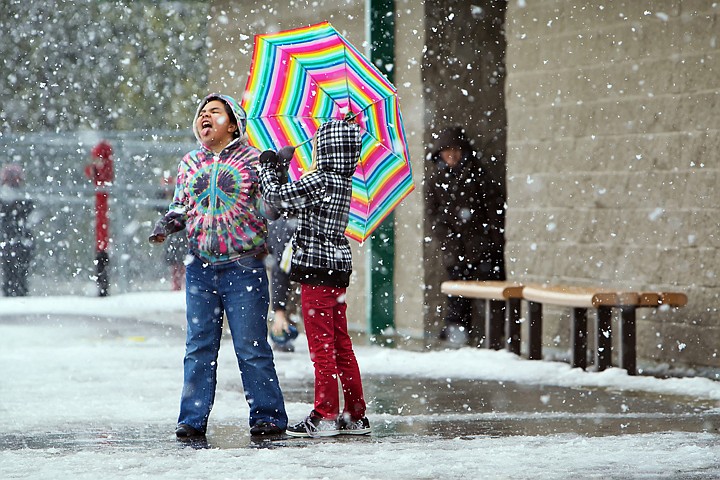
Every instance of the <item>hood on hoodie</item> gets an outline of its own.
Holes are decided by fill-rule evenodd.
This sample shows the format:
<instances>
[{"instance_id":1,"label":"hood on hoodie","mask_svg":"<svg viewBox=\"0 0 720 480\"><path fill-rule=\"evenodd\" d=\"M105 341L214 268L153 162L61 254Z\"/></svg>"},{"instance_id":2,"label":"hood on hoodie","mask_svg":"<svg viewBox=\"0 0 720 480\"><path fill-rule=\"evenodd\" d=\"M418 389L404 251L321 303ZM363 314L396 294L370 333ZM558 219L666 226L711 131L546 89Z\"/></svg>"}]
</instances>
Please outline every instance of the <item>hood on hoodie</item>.
<instances>
[{"instance_id":1,"label":"hood on hoodie","mask_svg":"<svg viewBox=\"0 0 720 480\"><path fill-rule=\"evenodd\" d=\"M358 125L349 123L343 120L331 120L321 125L316 133L316 154L318 170L333 171L347 177L352 177L356 169L361 151L360 129Z\"/></svg>"},{"instance_id":2,"label":"hood on hoodie","mask_svg":"<svg viewBox=\"0 0 720 480\"><path fill-rule=\"evenodd\" d=\"M192 122L192 130L198 142L202 143L196 125L196 121L202 108L208 103L213 100L220 100L227 104L230 108L234 115L238 128L239 137L244 136L246 131L247 117L245 111L235 99L226 95L216 93L212 93L204 98L199 104Z\"/></svg>"},{"instance_id":3,"label":"hood on hoodie","mask_svg":"<svg viewBox=\"0 0 720 480\"><path fill-rule=\"evenodd\" d=\"M439 153L446 148L458 148L465 153L472 151L472 146L466 137L464 128L457 126L454 126L443 129L438 136L437 141L433 142L432 156L434 160L437 160Z\"/></svg>"}]
</instances>

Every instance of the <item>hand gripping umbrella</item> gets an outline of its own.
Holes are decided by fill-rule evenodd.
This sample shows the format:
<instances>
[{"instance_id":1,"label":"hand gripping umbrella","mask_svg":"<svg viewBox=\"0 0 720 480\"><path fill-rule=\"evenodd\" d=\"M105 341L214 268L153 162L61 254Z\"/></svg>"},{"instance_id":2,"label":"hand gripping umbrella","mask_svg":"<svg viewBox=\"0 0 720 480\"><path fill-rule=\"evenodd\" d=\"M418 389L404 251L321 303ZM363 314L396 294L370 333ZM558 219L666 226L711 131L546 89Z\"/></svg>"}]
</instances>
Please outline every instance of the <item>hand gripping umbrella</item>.
<instances>
[{"instance_id":1,"label":"hand gripping umbrella","mask_svg":"<svg viewBox=\"0 0 720 480\"><path fill-rule=\"evenodd\" d=\"M396 89L377 68L327 22L306 27L256 36L251 69L242 103L248 117L247 131L250 144L260 149L278 149L286 145L296 146L297 150L290 166L290 178L295 181L311 162L311 146L309 142L322 122L354 116L362 132L361 156L352 181L353 188L349 223L345 235L362 243L382 221L414 188L411 169Z\"/></svg>"}]
</instances>

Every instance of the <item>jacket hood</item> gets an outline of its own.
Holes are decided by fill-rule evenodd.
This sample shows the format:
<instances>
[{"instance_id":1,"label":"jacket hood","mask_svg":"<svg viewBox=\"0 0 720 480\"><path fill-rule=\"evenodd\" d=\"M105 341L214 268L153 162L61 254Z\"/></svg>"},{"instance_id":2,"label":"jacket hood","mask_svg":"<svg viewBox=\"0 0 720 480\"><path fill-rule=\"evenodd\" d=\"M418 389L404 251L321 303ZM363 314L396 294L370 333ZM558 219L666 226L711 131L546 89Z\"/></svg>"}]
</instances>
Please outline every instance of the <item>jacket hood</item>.
<instances>
[{"instance_id":1,"label":"jacket hood","mask_svg":"<svg viewBox=\"0 0 720 480\"><path fill-rule=\"evenodd\" d=\"M202 108L209 102L213 100L220 100L229 105L234 115L237 124L240 137L244 136L246 131L247 119L246 112L234 98L226 95L216 93L212 93L204 98L198 105L192 124L192 130L199 143L202 143L196 125L196 121Z\"/></svg>"},{"instance_id":2,"label":"jacket hood","mask_svg":"<svg viewBox=\"0 0 720 480\"><path fill-rule=\"evenodd\" d=\"M318 170L329 171L334 171L346 177L352 177L356 169L361 151L360 129L358 125L349 123L343 120L331 120L321 125L317 131L316 154Z\"/></svg>"},{"instance_id":3,"label":"jacket hood","mask_svg":"<svg viewBox=\"0 0 720 480\"><path fill-rule=\"evenodd\" d=\"M465 136L465 133L463 128L459 126L455 126L444 129L438 136L437 141L433 142L432 158L436 158L441 151L447 148L459 148L465 153L472 151L472 146Z\"/></svg>"}]
</instances>

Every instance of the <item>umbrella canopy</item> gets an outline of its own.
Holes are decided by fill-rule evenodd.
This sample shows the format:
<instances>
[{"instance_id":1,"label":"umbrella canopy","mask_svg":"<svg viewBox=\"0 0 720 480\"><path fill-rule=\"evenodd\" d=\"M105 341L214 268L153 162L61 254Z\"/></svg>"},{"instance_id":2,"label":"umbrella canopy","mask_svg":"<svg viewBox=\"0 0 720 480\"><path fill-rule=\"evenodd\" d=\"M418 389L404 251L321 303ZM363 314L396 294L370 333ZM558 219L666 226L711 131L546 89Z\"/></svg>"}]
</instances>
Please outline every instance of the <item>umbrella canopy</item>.
<instances>
[{"instance_id":1,"label":"umbrella canopy","mask_svg":"<svg viewBox=\"0 0 720 480\"><path fill-rule=\"evenodd\" d=\"M294 181L311 163L311 146L309 141L323 122L354 115L362 133L361 157L352 180L353 189L349 224L345 232L347 236L361 242L368 238L371 233L414 188L403 124L395 88L381 72L327 22L296 29L256 36L250 74L242 102L248 116L247 132L250 144L260 149L279 149L287 144L298 148L290 166L290 176Z\"/></svg>"}]
</instances>

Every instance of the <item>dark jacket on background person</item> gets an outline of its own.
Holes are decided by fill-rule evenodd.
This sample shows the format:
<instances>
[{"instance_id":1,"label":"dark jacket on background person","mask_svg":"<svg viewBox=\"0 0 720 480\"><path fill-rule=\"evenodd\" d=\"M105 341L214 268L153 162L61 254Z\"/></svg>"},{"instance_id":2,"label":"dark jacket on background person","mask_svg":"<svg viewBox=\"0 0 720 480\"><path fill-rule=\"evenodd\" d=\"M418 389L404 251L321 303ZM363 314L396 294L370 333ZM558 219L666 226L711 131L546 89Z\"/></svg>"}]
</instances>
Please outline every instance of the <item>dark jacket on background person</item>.
<instances>
[{"instance_id":1,"label":"dark jacket on background person","mask_svg":"<svg viewBox=\"0 0 720 480\"><path fill-rule=\"evenodd\" d=\"M0 260L2 260L3 280L2 288L4 296L24 296L28 294L28 286L27 282L28 272L34 246L34 239L31 231L29 218L34 208L34 204L20 189L23 183L22 172L18 166L9 165L2 168L0 187Z\"/></svg>"},{"instance_id":2,"label":"dark jacket on background person","mask_svg":"<svg viewBox=\"0 0 720 480\"><path fill-rule=\"evenodd\" d=\"M466 139L460 127L444 130L433 147L431 159L433 164L426 185L426 203L427 215L434 230L434 236L441 241L443 265L454 279L504 280L503 243L504 204L499 184L491 175ZM452 168L440 158L440 151L449 147L461 148L462 158L459 164Z\"/></svg>"},{"instance_id":3,"label":"dark jacket on background person","mask_svg":"<svg viewBox=\"0 0 720 480\"><path fill-rule=\"evenodd\" d=\"M266 200L280 210L297 215L298 225L293 241L291 279L299 283L347 288L352 270L352 257L350 245L344 233L349 221L349 210L352 191L352 179L360 154L360 135L358 126L341 120L332 120L321 125L317 132L317 170L307 173L295 182L281 185L279 179L285 165L278 168L279 159L274 151L262 152L260 173L261 189Z\"/></svg>"}]
</instances>

